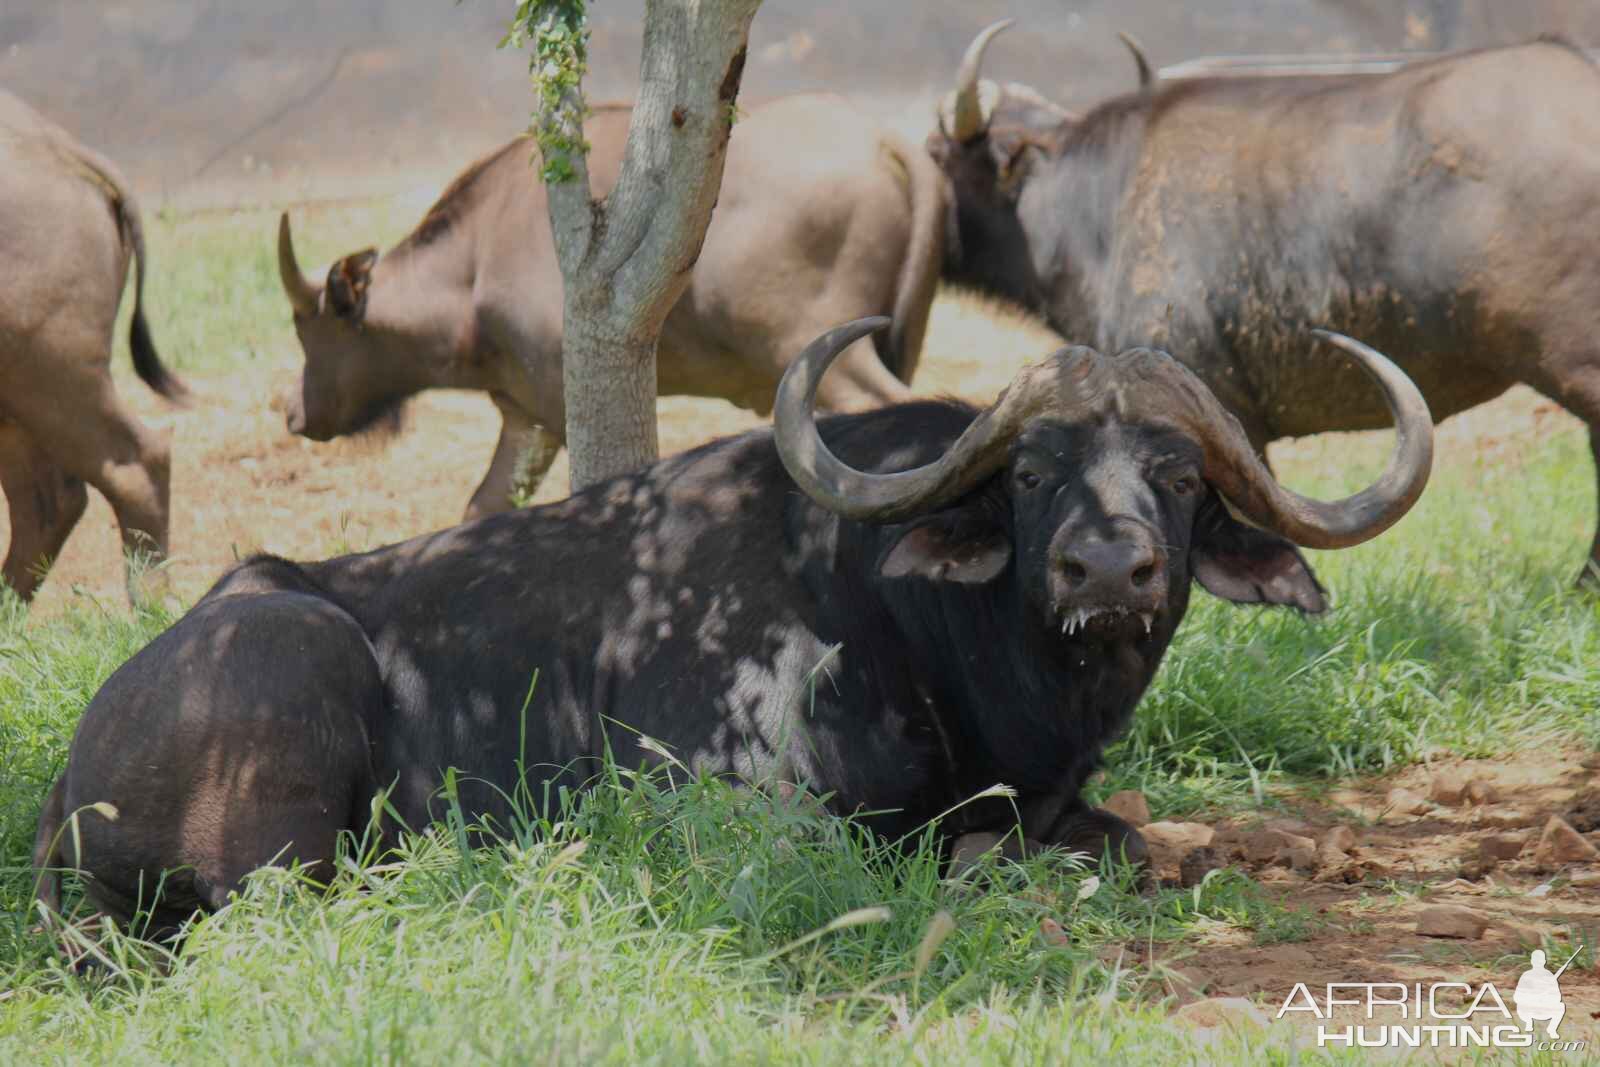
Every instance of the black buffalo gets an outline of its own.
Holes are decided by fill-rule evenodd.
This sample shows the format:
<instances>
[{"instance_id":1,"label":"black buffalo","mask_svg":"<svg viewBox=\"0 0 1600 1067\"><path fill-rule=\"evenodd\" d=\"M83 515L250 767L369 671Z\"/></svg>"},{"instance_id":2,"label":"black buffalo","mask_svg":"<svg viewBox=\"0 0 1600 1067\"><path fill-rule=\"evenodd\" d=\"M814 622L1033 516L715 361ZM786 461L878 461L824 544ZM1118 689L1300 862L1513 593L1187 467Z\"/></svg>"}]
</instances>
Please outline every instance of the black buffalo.
<instances>
[{"instance_id":1,"label":"black buffalo","mask_svg":"<svg viewBox=\"0 0 1600 1067\"><path fill-rule=\"evenodd\" d=\"M1112 359L1070 348L1025 371L990 409L922 401L814 422L814 391L831 358L888 320L870 318L831 330L804 351L778 390L777 429L718 441L548 506L494 516L369 553L302 565L268 557L244 563L108 680L87 709L39 824L35 863L83 869L93 905L123 920L167 873L157 925L221 903L253 867L292 857L324 869L339 834L367 826L373 792L391 786L394 815L415 829L439 815L441 772L458 767L464 807L503 822L524 760L537 798L548 781L576 786L593 777L607 748L632 763L640 733L659 740L691 767L757 784L800 783L896 836L998 782L1017 788L1024 832L1040 842L1141 851L1136 832L1078 799L1103 746L1127 721L1187 608L1191 579L1231 600L1323 610L1323 593L1294 544L1334 548L1370 538L1399 518L1422 492L1431 459L1431 423L1420 395L1380 354L1335 336L1379 381L1400 425L1400 446L1375 486L1336 504L1311 501L1280 487L1203 385L1165 355L1140 349ZM940 828L948 833L1015 827L1009 802L965 806ZM115 822L86 811L76 834L61 832L65 818L99 801L115 805ZM44 878L42 899L58 904L57 880Z\"/></svg>"},{"instance_id":2,"label":"black buffalo","mask_svg":"<svg viewBox=\"0 0 1600 1067\"><path fill-rule=\"evenodd\" d=\"M1600 72L1580 50L1551 40L1430 59L1384 75L1197 79L1153 86L1105 102L1079 117L1048 109L1030 90L980 80L981 55L1002 22L973 41L928 147L950 178L954 204L944 276L1000 294L1039 312L1065 337L1113 352L1139 343L1161 346L1190 367L1240 421L1258 451L1280 437L1382 426L1385 414L1349 367L1308 357L1301 340L1309 325L1325 325L1391 351L1442 419L1525 382L1586 421L1600 446L1600 268L1589 227L1600 209Z\"/></svg>"}]
</instances>

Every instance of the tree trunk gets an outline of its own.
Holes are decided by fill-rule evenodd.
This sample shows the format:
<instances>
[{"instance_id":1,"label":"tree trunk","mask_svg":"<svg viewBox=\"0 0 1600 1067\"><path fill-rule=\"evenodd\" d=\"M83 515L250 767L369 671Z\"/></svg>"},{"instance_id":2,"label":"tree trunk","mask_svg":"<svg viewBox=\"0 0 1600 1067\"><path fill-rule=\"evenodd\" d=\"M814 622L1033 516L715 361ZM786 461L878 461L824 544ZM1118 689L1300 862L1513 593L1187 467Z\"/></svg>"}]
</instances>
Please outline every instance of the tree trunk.
<instances>
[{"instance_id":1,"label":"tree trunk","mask_svg":"<svg viewBox=\"0 0 1600 1067\"><path fill-rule=\"evenodd\" d=\"M566 415L566 435L573 491L650 463L659 456L656 416L657 381L656 366L656 337L613 334L605 328L611 318L575 313L570 302L565 306L563 344L563 384Z\"/></svg>"},{"instance_id":2,"label":"tree trunk","mask_svg":"<svg viewBox=\"0 0 1600 1067\"><path fill-rule=\"evenodd\" d=\"M582 151L567 154L574 180L549 183L549 210L564 282L563 376L573 491L652 462L658 455L655 415L657 342L664 321L688 284L720 186L749 29L760 0L646 0L639 94L617 183L606 202L593 200ZM542 96L534 118L543 144L581 142L582 91L573 88L552 105Z\"/></svg>"}]
</instances>

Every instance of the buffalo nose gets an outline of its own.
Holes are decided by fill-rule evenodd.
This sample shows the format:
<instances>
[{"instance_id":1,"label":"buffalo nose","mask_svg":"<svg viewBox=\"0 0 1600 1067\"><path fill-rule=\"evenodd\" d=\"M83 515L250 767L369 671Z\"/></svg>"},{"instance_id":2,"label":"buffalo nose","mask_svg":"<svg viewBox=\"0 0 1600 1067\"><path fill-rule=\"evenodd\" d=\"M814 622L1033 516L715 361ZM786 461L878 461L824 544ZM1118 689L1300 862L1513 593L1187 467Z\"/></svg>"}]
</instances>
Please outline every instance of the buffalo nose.
<instances>
[{"instance_id":1,"label":"buffalo nose","mask_svg":"<svg viewBox=\"0 0 1600 1067\"><path fill-rule=\"evenodd\" d=\"M297 435L303 433L305 426L305 420L303 412L299 405L295 404L290 406L286 414L286 425L289 432Z\"/></svg>"},{"instance_id":2,"label":"buffalo nose","mask_svg":"<svg viewBox=\"0 0 1600 1067\"><path fill-rule=\"evenodd\" d=\"M1065 550L1059 558L1058 564L1068 590L1076 599L1112 602L1140 597L1149 593L1165 561L1163 551L1145 541L1117 539L1080 542Z\"/></svg>"}]
</instances>

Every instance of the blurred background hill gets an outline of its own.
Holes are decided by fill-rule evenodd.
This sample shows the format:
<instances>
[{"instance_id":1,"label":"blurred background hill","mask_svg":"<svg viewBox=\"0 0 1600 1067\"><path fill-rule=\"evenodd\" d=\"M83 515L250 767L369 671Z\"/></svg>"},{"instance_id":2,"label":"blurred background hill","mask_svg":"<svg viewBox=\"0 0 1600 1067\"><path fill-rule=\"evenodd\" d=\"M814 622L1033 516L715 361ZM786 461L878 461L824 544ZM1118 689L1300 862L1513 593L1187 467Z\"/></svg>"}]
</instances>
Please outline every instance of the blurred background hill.
<instances>
[{"instance_id":1,"label":"blurred background hill","mask_svg":"<svg viewBox=\"0 0 1600 1067\"><path fill-rule=\"evenodd\" d=\"M512 6L502 0L5 0L0 6L0 83L123 164L150 206L246 198L282 200L392 189L399 183L440 179L524 126L528 99L524 56L495 50ZM1114 36L1119 29L1135 34L1158 66L1213 52L1276 52L1459 48L1561 31L1584 43L1600 43L1600 3L1584 0L1206 0L1187 4L1149 0L970 0L954 4L914 0L768 0L755 21L745 83L745 103L799 89L833 88L918 137L931 125L931 101L946 87L962 49L980 26L1009 14L1020 23L992 49L989 71L1000 79L1023 81L1071 107L1132 86L1133 67ZM591 99L628 97L636 80L642 0L593 0Z\"/></svg>"}]
</instances>

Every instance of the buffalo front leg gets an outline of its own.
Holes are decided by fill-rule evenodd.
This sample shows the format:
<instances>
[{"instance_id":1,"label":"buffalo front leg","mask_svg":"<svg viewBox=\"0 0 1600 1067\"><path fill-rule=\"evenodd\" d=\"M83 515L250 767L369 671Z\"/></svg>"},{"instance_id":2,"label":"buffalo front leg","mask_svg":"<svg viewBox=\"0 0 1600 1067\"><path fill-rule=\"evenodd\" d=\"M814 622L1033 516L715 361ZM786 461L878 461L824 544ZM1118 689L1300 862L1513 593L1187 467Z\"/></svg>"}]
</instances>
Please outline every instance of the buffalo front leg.
<instances>
[{"instance_id":1,"label":"buffalo front leg","mask_svg":"<svg viewBox=\"0 0 1600 1067\"><path fill-rule=\"evenodd\" d=\"M561 436L533 421L517 407L496 397L495 402L502 414L502 429L489 468L466 508L464 522L512 509L515 495L533 497L564 443Z\"/></svg>"},{"instance_id":2,"label":"buffalo front leg","mask_svg":"<svg viewBox=\"0 0 1600 1067\"><path fill-rule=\"evenodd\" d=\"M11 540L3 568L4 581L24 602L31 599L88 504L85 482L67 473L47 454L33 435L16 423L0 421L0 483L9 504Z\"/></svg>"},{"instance_id":3,"label":"buffalo front leg","mask_svg":"<svg viewBox=\"0 0 1600 1067\"><path fill-rule=\"evenodd\" d=\"M1002 832L975 832L963 834L952 841L947 872L952 878L977 862L977 857L994 851L1002 859L1018 861L1049 846L1084 854L1092 861L1108 860L1137 867L1148 864L1148 848L1137 828L1106 810L1085 805L1075 789L1022 801L1019 808L1020 824Z\"/></svg>"},{"instance_id":4,"label":"buffalo front leg","mask_svg":"<svg viewBox=\"0 0 1600 1067\"><path fill-rule=\"evenodd\" d=\"M1142 835L1134 826L1106 810L1087 805L1074 788L1057 795L1042 797L1022 805L1022 823L1029 837L1050 845L1088 854L1093 859L1107 858L1137 866L1148 863L1148 849Z\"/></svg>"}]
</instances>

